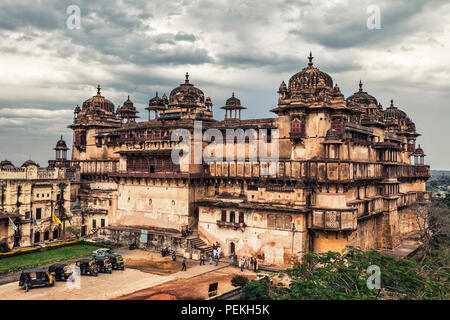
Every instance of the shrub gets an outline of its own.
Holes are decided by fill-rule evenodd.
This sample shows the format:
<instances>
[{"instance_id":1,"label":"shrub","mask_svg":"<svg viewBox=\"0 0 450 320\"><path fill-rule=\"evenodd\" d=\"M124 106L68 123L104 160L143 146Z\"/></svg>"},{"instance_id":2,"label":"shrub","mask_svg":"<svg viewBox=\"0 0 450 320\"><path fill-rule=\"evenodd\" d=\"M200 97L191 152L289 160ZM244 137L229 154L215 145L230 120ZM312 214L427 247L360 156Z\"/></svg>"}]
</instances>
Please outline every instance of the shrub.
<instances>
[{"instance_id":1,"label":"shrub","mask_svg":"<svg viewBox=\"0 0 450 320\"><path fill-rule=\"evenodd\" d=\"M231 280L231 284L235 287L242 287L246 285L249 281L248 278L245 277L241 275L235 275Z\"/></svg>"}]
</instances>

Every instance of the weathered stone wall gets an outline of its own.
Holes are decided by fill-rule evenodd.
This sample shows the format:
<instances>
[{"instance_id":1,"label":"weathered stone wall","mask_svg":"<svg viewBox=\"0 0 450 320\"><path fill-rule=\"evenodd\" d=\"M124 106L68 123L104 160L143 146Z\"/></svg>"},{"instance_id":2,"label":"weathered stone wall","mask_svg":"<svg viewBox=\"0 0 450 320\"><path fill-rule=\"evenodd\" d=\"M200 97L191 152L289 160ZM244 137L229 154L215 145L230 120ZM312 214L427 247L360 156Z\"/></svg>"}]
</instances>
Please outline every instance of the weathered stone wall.
<instances>
[{"instance_id":1,"label":"weathered stone wall","mask_svg":"<svg viewBox=\"0 0 450 320\"><path fill-rule=\"evenodd\" d=\"M188 186L179 186L167 184L152 185L128 184L119 184L118 191L117 209L114 215L110 221L112 225L131 225L150 226L162 228L171 228L180 230L182 226L188 225L189 207L189 190Z\"/></svg>"},{"instance_id":2,"label":"weathered stone wall","mask_svg":"<svg viewBox=\"0 0 450 320\"><path fill-rule=\"evenodd\" d=\"M225 256L231 255L231 247L233 242L235 247L235 251L238 256L251 256L256 257L266 263L275 264L289 264L291 258L293 234L291 230L291 225L284 224L281 229L276 226L268 226L268 215L272 213L261 212L245 213L244 217L245 227L239 228L219 226L216 221L221 219L221 213L222 209L218 209L204 207L200 207L199 212L199 235L210 243L219 242ZM289 214L295 224L297 231L294 237L294 255L306 251L307 241L305 216L302 214ZM223 209L227 211L227 222L229 218L230 211L235 211L238 217L238 211L230 209ZM277 218L284 215L277 213L273 213Z\"/></svg>"},{"instance_id":3,"label":"weathered stone wall","mask_svg":"<svg viewBox=\"0 0 450 320\"><path fill-rule=\"evenodd\" d=\"M100 228L97 233L93 234L90 238L93 240L109 244L120 246L128 246L133 243L136 243L139 248L142 249L159 252L163 249L168 248L172 251L176 251L177 254L182 255L187 245L187 239L169 234L153 233L151 231L147 231L147 242L141 242L141 230L137 229L107 227L105 228Z\"/></svg>"}]
</instances>

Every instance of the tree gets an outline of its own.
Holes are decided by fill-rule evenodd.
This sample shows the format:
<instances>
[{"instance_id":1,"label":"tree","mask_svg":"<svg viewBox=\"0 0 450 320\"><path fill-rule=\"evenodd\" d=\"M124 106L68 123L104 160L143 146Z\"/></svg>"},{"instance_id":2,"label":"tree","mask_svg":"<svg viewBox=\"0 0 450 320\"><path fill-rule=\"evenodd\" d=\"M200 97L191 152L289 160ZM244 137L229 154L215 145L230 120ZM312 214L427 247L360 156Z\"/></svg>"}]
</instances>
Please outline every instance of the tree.
<instances>
[{"instance_id":1,"label":"tree","mask_svg":"<svg viewBox=\"0 0 450 320\"><path fill-rule=\"evenodd\" d=\"M281 285L274 285L272 281L266 276L262 279L258 280L253 280L251 281L243 287L243 292L240 297L240 299L247 300L264 300L287 299L289 290Z\"/></svg>"},{"instance_id":2,"label":"tree","mask_svg":"<svg viewBox=\"0 0 450 320\"><path fill-rule=\"evenodd\" d=\"M289 292L289 299L320 299L324 300L363 299L438 299L443 297L440 293L446 294L445 284L425 277L420 272L420 265L409 259L399 259L388 255L384 255L375 250L366 251L353 247L348 247L344 252L309 253L303 256L302 261L296 264L288 271L291 281ZM367 270L370 265L379 266L381 273L381 289L369 289L367 282L368 277Z\"/></svg>"}]
</instances>

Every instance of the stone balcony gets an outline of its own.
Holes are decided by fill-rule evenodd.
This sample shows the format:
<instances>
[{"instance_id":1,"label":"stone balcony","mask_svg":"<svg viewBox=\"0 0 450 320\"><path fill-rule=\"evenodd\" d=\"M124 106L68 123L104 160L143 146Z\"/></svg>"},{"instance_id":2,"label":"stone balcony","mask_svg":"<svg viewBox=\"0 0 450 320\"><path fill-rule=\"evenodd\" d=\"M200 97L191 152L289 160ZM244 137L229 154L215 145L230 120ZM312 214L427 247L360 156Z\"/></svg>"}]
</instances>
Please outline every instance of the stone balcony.
<instances>
[{"instance_id":1,"label":"stone balcony","mask_svg":"<svg viewBox=\"0 0 450 320\"><path fill-rule=\"evenodd\" d=\"M245 228L246 226L246 224L242 222L242 223L233 222L231 221L227 221L217 220L216 223L219 227L230 228L238 229L239 228Z\"/></svg>"}]
</instances>

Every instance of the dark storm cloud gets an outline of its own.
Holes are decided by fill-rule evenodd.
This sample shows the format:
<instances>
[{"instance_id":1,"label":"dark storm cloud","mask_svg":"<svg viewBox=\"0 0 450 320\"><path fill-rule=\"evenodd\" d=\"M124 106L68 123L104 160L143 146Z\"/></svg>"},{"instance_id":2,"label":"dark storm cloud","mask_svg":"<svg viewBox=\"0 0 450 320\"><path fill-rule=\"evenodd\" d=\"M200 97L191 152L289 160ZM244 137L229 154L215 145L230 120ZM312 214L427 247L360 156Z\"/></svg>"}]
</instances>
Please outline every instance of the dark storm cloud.
<instances>
[{"instance_id":1,"label":"dark storm cloud","mask_svg":"<svg viewBox=\"0 0 450 320\"><path fill-rule=\"evenodd\" d=\"M219 54L217 62L221 65L236 68L267 68L270 72L277 73L292 72L296 70L300 70L307 66L308 61L306 57L290 56L281 56L275 53L265 54L261 54L257 53L249 54L239 52L237 53L225 53ZM319 62L322 68L331 73L340 73L342 72L359 70L361 66L357 62L349 61L343 61L327 60L321 59Z\"/></svg>"},{"instance_id":2,"label":"dark storm cloud","mask_svg":"<svg viewBox=\"0 0 450 320\"><path fill-rule=\"evenodd\" d=\"M182 1L158 0L42 0L0 1L0 82L4 93L0 97L0 158L6 154L23 162L30 154L43 164L53 155L52 149L61 132L66 135L66 141L70 143L70 129L65 128L72 120L73 107L96 93L96 84L100 82L103 94L117 106L122 104L129 93L143 120L147 117L144 108L157 91L166 94L184 80L184 72L189 71L192 82L213 99L215 118L223 118L219 108L234 89L247 109L243 114L245 118L275 116L268 111L276 105L278 84L308 65L306 57L312 50L315 65L332 76L346 95L355 92L361 76L367 88L386 106L392 97L406 110L423 134L424 145L439 141L438 128L434 127L431 114L438 109L440 127L444 127L449 115L445 108L449 98L441 93L448 90L449 61L426 56L430 52L445 50L446 43L440 36L445 28L445 1L400 1L341 1L275 0L244 1L230 0L217 2L212 0ZM66 28L67 7L73 3L81 8L81 30L70 30ZM367 30L367 6L379 3L381 10L381 30ZM435 148L432 152L444 160L449 153ZM4 147L13 139L18 142L9 148ZM413 42L410 35L417 35ZM11 71L5 71L11 63Z\"/></svg>"},{"instance_id":3,"label":"dark storm cloud","mask_svg":"<svg viewBox=\"0 0 450 320\"><path fill-rule=\"evenodd\" d=\"M6 0L0 3L0 29L13 30L23 27L33 26L32 27L44 30L52 30L57 28L61 28L65 20L64 16L60 15L52 8L46 8L45 6L34 1L21 1L23 2Z\"/></svg>"},{"instance_id":4,"label":"dark storm cloud","mask_svg":"<svg viewBox=\"0 0 450 320\"><path fill-rule=\"evenodd\" d=\"M345 4L336 3L335 5L323 8L319 11L307 11L302 16L301 27L290 30L290 34L300 36L309 41L314 42L329 48L336 49L369 46L375 46L390 42L392 43L414 31L416 32L423 28L421 21L417 19L418 14L424 11L426 6L436 9L445 4L445 1L438 0L434 1L422 0L402 0L400 1L384 2L379 4L381 23L381 29L369 29L367 26L367 20L373 16L373 11L367 12L367 8L371 5L378 4L371 1L349 2Z\"/></svg>"}]
</instances>

